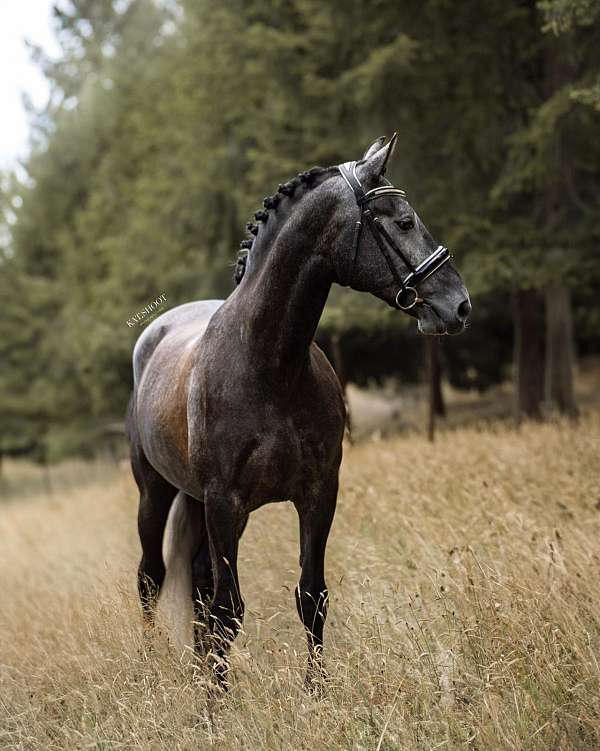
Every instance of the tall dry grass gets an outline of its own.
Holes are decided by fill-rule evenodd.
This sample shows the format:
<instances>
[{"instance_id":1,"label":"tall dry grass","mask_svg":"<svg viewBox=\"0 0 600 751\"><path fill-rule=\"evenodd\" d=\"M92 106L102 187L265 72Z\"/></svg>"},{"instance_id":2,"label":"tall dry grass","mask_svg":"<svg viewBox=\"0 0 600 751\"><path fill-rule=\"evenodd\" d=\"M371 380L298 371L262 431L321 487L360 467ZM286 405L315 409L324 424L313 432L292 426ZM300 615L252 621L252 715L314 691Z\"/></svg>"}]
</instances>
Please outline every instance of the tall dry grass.
<instances>
[{"instance_id":1,"label":"tall dry grass","mask_svg":"<svg viewBox=\"0 0 600 751\"><path fill-rule=\"evenodd\" d=\"M441 434L433 448L418 436L358 445L346 450L339 506L329 545L327 562L331 601L326 637L329 684L322 699L307 697L302 688L305 654L304 639L295 611L293 590L297 577L297 522L291 505L268 506L253 514L240 549L241 586L247 605L245 628L233 651L233 690L217 701L192 680L188 656L161 645L145 660L134 583L138 554L135 489L127 473L107 466L77 486L53 474L52 491L0 504L0 747L17 749L356 749L598 749L600 738L600 414L594 412L579 422L524 426L519 432L500 426Z\"/></svg>"}]
</instances>

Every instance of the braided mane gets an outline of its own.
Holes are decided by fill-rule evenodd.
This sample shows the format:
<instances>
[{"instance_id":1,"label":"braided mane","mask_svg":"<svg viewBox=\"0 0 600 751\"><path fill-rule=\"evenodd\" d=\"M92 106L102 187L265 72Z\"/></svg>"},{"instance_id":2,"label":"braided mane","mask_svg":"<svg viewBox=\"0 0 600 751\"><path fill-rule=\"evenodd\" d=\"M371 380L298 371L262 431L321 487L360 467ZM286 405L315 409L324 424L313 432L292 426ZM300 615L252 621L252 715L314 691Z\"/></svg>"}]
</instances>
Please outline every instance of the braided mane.
<instances>
[{"instance_id":1,"label":"braided mane","mask_svg":"<svg viewBox=\"0 0 600 751\"><path fill-rule=\"evenodd\" d=\"M263 201L263 208L258 210L254 213L254 222L250 222L245 226L250 236L240 242L240 248L235 265L233 277L236 285L240 283L245 273L248 257L253 245L255 238L259 231L260 223L266 223L269 217L269 211L275 211L282 200L287 197L293 197L297 188L302 186L308 189L314 187L317 178L334 169L333 167L326 168L315 166L309 170L301 173L287 182L279 185L276 193L270 196L265 197Z\"/></svg>"}]
</instances>

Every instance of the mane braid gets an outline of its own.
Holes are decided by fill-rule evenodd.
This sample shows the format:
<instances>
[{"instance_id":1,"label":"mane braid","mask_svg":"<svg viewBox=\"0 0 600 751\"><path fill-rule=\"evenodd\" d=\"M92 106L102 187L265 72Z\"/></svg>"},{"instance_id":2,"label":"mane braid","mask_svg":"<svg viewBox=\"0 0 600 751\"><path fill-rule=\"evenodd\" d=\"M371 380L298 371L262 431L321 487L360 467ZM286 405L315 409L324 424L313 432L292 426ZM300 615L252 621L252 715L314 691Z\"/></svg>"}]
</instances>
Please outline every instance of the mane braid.
<instances>
[{"instance_id":1,"label":"mane braid","mask_svg":"<svg viewBox=\"0 0 600 751\"><path fill-rule=\"evenodd\" d=\"M292 197L298 187L303 186L306 190L314 187L317 178L328 172L335 170L335 166L326 168L315 166L286 182L279 185L276 193L263 199L263 208L256 211L253 216L257 223L249 222L245 226L251 237L242 241L234 269L234 281L236 285L240 283L245 273L249 254L253 245L254 237L258 234L260 222L266 223L269 217L269 211L274 211L283 199Z\"/></svg>"}]
</instances>

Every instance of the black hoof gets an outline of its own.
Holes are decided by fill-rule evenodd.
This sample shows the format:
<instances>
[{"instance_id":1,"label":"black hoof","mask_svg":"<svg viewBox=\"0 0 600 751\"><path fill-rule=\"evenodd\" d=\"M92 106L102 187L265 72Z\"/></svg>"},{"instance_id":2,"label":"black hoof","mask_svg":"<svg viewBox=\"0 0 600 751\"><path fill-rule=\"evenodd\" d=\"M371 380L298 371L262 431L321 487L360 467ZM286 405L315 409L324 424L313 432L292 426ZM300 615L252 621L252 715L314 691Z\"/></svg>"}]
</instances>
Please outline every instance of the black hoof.
<instances>
[{"instance_id":1,"label":"black hoof","mask_svg":"<svg viewBox=\"0 0 600 751\"><path fill-rule=\"evenodd\" d=\"M309 666L305 677L304 686L306 691L312 696L318 698L323 696L327 687L328 677L326 672L322 666Z\"/></svg>"}]
</instances>

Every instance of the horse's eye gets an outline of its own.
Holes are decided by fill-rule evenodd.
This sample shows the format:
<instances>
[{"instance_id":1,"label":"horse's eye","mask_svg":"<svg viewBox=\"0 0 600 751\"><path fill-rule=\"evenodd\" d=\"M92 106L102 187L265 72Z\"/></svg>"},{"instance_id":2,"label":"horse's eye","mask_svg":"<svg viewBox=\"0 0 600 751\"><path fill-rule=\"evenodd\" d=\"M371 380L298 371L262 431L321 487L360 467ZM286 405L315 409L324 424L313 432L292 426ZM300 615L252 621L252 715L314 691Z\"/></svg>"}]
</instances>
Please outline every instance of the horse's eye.
<instances>
[{"instance_id":1,"label":"horse's eye","mask_svg":"<svg viewBox=\"0 0 600 751\"><path fill-rule=\"evenodd\" d=\"M414 226L414 222L412 218L407 217L395 221L401 230L406 231L411 230Z\"/></svg>"}]
</instances>

